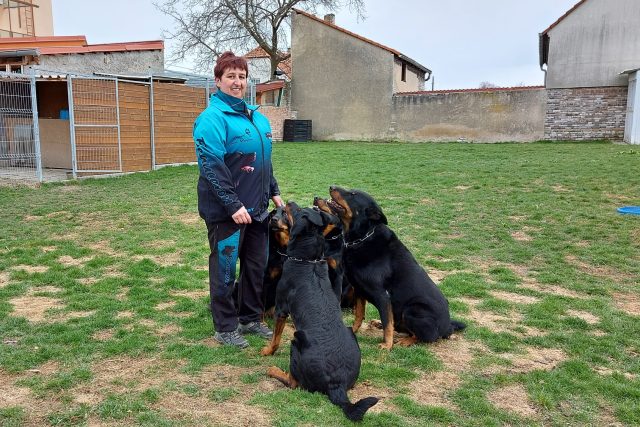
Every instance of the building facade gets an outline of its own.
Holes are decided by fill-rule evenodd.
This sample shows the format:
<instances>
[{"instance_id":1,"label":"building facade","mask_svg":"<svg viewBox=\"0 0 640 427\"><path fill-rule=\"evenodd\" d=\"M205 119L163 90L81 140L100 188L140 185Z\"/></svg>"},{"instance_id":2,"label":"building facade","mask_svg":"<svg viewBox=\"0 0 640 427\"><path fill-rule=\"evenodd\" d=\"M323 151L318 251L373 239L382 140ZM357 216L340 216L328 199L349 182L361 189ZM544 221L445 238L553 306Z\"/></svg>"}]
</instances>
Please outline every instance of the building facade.
<instances>
[{"instance_id":1,"label":"building facade","mask_svg":"<svg viewBox=\"0 0 640 427\"><path fill-rule=\"evenodd\" d=\"M545 122L545 139L556 140L582 140L603 139L623 141L627 106L629 75L623 71L640 67L640 2L636 0L582 0L540 34L540 65L546 71L545 84L548 94Z\"/></svg>"},{"instance_id":2,"label":"building facade","mask_svg":"<svg viewBox=\"0 0 640 427\"><path fill-rule=\"evenodd\" d=\"M54 35L53 25L52 4L51 0L2 0L0 3L0 38L9 37L41 37Z\"/></svg>"}]
</instances>

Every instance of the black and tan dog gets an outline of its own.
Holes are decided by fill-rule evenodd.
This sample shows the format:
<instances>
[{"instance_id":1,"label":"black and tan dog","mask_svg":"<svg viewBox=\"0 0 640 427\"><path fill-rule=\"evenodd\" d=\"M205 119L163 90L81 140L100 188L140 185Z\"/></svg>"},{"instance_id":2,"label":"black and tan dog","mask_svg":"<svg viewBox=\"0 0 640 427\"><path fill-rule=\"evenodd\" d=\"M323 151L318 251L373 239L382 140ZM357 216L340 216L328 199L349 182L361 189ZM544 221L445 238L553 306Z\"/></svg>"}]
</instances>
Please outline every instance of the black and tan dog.
<instances>
[{"instance_id":1,"label":"black and tan dog","mask_svg":"<svg viewBox=\"0 0 640 427\"><path fill-rule=\"evenodd\" d=\"M387 225L387 219L382 210L371 196L359 190L347 190L332 185L330 192L329 208L342 219L345 241L344 261L346 274L355 290L355 302L353 331L357 332L364 317L366 302L371 302L378 309L384 332L384 341L380 346L390 350L393 345L393 331L408 332L409 337L399 340L398 345L411 345L417 342L433 342L440 338L448 338L454 331L465 329L465 324L451 320L447 300L426 272L419 264L408 249Z\"/></svg>"},{"instance_id":2,"label":"black and tan dog","mask_svg":"<svg viewBox=\"0 0 640 427\"><path fill-rule=\"evenodd\" d=\"M263 280L263 298L265 312L265 316L272 316L275 303L277 285L282 275L283 264L286 258L286 252L289 239L289 234L290 228L284 210L284 206L273 209L269 214L269 244L267 265Z\"/></svg>"},{"instance_id":3,"label":"black and tan dog","mask_svg":"<svg viewBox=\"0 0 640 427\"><path fill-rule=\"evenodd\" d=\"M339 297L342 308L353 308L354 299L353 298L353 289L344 273L344 264L343 260L344 246L344 238L343 233L342 224L341 222L325 235L325 255L329 268L329 275L334 291ZM314 206L327 213L335 215L328 205L325 199L316 196L314 199Z\"/></svg>"},{"instance_id":4,"label":"black and tan dog","mask_svg":"<svg viewBox=\"0 0 640 427\"><path fill-rule=\"evenodd\" d=\"M379 400L374 397L364 398L353 404L348 399L347 392L355 383L359 374L361 362L361 353L353 331L344 325L337 298L331 288L327 264L323 257L324 245L324 236L339 219L334 216L312 208L301 209L292 201L285 206L291 228L286 260L284 264L283 274L277 288L274 333L271 343L262 349L261 355L272 355L279 346L286 319L290 314L296 327L290 353L290 369L289 374L276 367L269 367L267 374L292 388L299 386L309 391L325 393L331 402L340 407L350 420L357 421L362 419L366 411Z\"/></svg>"}]
</instances>

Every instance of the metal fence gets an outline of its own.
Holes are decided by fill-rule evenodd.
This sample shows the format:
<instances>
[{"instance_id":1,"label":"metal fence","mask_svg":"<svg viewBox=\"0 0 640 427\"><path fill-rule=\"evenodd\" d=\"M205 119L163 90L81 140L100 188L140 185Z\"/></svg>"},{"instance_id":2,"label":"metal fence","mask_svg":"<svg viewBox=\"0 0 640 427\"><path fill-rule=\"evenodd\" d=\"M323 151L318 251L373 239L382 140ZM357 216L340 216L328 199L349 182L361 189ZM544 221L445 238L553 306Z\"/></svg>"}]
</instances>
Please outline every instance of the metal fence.
<instances>
[{"instance_id":1,"label":"metal fence","mask_svg":"<svg viewBox=\"0 0 640 427\"><path fill-rule=\"evenodd\" d=\"M35 77L21 74L7 73L0 73L0 178L5 178L31 181L35 180L42 181L42 175L36 94Z\"/></svg>"},{"instance_id":2,"label":"metal fence","mask_svg":"<svg viewBox=\"0 0 640 427\"><path fill-rule=\"evenodd\" d=\"M124 172L128 169L123 167L123 147L121 137L121 110L122 96L119 92L119 82L136 83L149 86L149 108L151 164L153 170L167 162L157 162L155 140L168 135L156 135L154 100L154 77L140 77L135 80L118 77L79 75L72 75L65 72L45 70L33 70L31 75L0 72L0 179L31 181L57 180L86 175ZM42 154L38 118L37 81L46 81L49 76L64 80L66 75L71 160L71 169L50 168ZM205 106L209 106L209 97L216 89L212 78L192 75L184 82L186 86L203 87L206 100ZM245 99L248 103L255 104L255 82L249 81ZM41 102L49 102L44 97Z\"/></svg>"},{"instance_id":3,"label":"metal fence","mask_svg":"<svg viewBox=\"0 0 640 427\"><path fill-rule=\"evenodd\" d=\"M122 160L121 151L118 82L116 78L100 78L78 77L68 76L69 112L71 135L73 175L84 172L122 172Z\"/></svg>"}]
</instances>

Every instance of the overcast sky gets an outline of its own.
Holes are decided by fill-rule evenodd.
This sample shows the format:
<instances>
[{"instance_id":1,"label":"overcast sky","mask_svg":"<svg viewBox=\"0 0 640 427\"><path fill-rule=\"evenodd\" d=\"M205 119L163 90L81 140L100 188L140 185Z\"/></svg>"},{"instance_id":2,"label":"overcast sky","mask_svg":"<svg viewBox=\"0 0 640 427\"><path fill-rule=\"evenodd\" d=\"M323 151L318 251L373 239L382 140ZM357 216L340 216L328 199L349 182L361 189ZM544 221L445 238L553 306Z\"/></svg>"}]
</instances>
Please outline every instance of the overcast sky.
<instances>
[{"instance_id":1,"label":"overcast sky","mask_svg":"<svg viewBox=\"0 0 640 427\"><path fill-rule=\"evenodd\" d=\"M436 89L474 88L484 81L500 86L527 85L542 85L544 76L538 65L538 35L574 5L578 0L370 0L366 0L366 19L360 22L347 10L337 11L335 24L355 33L397 50L432 70ZM154 7L151 0L111 0L107 2L80 0L53 0L54 29L55 35L85 35L90 44L129 41L154 40L161 38L162 29L172 28L173 22ZM166 41L165 50L171 50L171 41ZM184 67L189 68L190 63L176 64ZM431 89L431 82L427 82L427 89Z\"/></svg>"}]
</instances>

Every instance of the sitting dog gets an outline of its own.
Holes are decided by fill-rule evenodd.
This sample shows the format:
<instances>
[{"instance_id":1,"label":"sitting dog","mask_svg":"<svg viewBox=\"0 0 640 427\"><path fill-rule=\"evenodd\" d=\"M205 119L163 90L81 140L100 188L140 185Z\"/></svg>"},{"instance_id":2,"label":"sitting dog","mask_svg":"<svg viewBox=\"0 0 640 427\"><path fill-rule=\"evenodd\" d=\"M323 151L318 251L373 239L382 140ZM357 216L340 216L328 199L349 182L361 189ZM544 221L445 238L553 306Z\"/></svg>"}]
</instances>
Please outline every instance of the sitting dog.
<instances>
[{"instance_id":1,"label":"sitting dog","mask_svg":"<svg viewBox=\"0 0 640 427\"><path fill-rule=\"evenodd\" d=\"M269 244L267 265L263 280L263 298L265 313L266 316L273 315L273 311L275 303L277 285L282 275L282 270L286 255L287 246L289 241L289 226L284 211L284 207L280 206L272 210L269 214Z\"/></svg>"},{"instance_id":2,"label":"sitting dog","mask_svg":"<svg viewBox=\"0 0 640 427\"><path fill-rule=\"evenodd\" d=\"M379 346L390 350L393 345L393 330L409 333L408 337L399 340L398 344L407 346L420 342L433 342L440 338L447 338L455 331L464 329L466 324L451 320L447 300L426 272L418 263L408 249L387 225L387 219L382 210L373 198L364 192L331 186L328 207L341 218L345 239L344 261L346 274L355 290L355 302L353 331L357 333L364 317L366 302L372 302L379 312L384 332L384 342Z\"/></svg>"},{"instance_id":3,"label":"sitting dog","mask_svg":"<svg viewBox=\"0 0 640 427\"><path fill-rule=\"evenodd\" d=\"M325 255L329 268L329 275L332 286L341 303L342 308L353 308L353 289L344 273L343 253L344 251L344 240L342 224L339 220L339 225L332 229L329 233L325 235ZM314 199L314 205L320 210L329 214L334 215L333 211L329 207L325 199L316 196Z\"/></svg>"},{"instance_id":4,"label":"sitting dog","mask_svg":"<svg viewBox=\"0 0 640 427\"><path fill-rule=\"evenodd\" d=\"M348 399L347 390L353 387L360 371L361 353L353 331L344 325L337 298L331 288L327 264L323 257L324 245L324 233L328 232L339 220L334 216L311 208L300 209L294 202L288 202L285 209L291 228L286 260L284 264L282 277L277 287L275 315L276 319L272 341L261 350L262 355L272 355L279 346L286 319L289 313L296 327L290 353L290 372L286 373L277 367L269 367L267 374L292 388L299 386L309 391L325 393L331 402L342 409L347 418L354 421L360 421L368 409L379 401L374 397L364 398L353 404Z\"/></svg>"}]
</instances>

